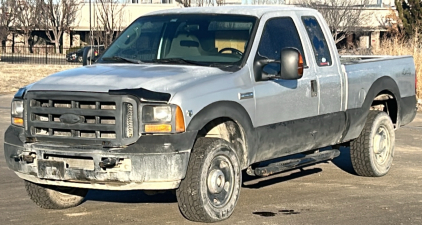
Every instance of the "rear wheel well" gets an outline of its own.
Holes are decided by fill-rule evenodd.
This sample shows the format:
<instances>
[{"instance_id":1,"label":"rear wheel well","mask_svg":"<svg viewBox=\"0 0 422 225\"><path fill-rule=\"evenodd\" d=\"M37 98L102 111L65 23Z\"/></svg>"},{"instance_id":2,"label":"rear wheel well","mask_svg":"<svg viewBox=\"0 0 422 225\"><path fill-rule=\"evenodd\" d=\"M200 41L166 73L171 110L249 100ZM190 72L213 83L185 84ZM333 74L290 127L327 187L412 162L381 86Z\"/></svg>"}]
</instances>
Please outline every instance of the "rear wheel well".
<instances>
[{"instance_id":1,"label":"rear wheel well","mask_svg":"<svg viewBox=\"0 0 422 225\"><path fill-rule=\"evenodd\" d=\"M371 110L374 110L383 111L387 113L395 126L396 128L398 125L398 106L396 98L391 92L387 91L382 91L375 97L371 105Z\"/></svg>"},{"instance_id":2,"label":"rear wheel well","mask_svg":"<svg viewBox=\"0 0 422 225\"><path fill-rule=\"evenodd\" d=\"M209 122L200 130L199 130L197 138L201 137L220 138L225 140L231 144L236 152L240 161L241 167L243 169L247 168L248 164L247 143L245 138L245 134L242 126L235 121L230 118L226 117L220 117L222 118L217 118Z\"/></svg>"}]
</instances>

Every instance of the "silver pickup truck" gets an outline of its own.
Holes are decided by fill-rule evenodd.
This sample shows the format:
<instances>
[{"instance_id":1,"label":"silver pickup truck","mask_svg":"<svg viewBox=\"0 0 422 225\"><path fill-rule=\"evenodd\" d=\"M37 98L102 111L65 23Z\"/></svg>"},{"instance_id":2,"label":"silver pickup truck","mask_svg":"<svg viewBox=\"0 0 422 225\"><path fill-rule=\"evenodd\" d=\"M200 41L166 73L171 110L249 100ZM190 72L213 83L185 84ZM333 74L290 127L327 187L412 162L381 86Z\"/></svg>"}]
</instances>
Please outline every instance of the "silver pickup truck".
<instances>
[{"instance_id":1,"label":"silver pickup truck","mask_svg":"<svg viewBox=\"0 0 422 225\"><path fill-rule=\"evenodd\" d=\"M59 209L79 205L89 189L120 190L164 190L175 189L181 213L189 220L207 222L223 220L231 215L238 200L242 183L242 171L251 176L266 176L332 159L340 154L339 146L350 146L352 164L357 175L375 177L386 175L392 165L395 141L395 130L412 121L416 114L415 79L415 68L412 56L363 59L351 59L341 62L329 29L321 15L315 10L291 7L237 7L188 8L156 12L140 17L130 25L104 53L95 64L57 73L21 89L16 94L12 102L11 125L6 131L4 148L7 164L25 183L26 189L31 199L42 208ZM261 164L270 159L272 163Z\"/></svg>"}]
</instances>

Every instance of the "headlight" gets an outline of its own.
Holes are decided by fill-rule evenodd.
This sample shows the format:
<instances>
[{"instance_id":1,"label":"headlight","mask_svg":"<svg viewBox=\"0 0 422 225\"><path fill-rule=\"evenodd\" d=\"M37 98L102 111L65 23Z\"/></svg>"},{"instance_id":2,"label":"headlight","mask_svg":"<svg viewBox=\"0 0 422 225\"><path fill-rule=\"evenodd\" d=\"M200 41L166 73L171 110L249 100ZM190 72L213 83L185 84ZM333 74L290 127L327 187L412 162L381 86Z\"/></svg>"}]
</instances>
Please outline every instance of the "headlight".
<instances>
[{"instance_id":1,"label":"headlight","mask_svg":"<svg viewBox=\"0 0 422 225\"><path fill-rule=\"evenodd\" d=\"M16 101L12 101L11 110L12 124L19 126L23 126L24 105L23 101L21 100L14 100Z\"/></svg>"},{"instance_id":2,"label":"headlight","mask_svg":"<svg viewBox=\"0 0 422 225\"><path fill-rule=\"evenodd\" d=\"M176 133L185 131L185 127L183 114L180 107L176 105L145 105L142 109L142 115L143 129L145 133Z\"/></svg>"},{"instance_id":3,"label":"headlight","mask_svg":"<svg viewBox=\"0 0 422 225\"><path fill-rule=\"evenodd\" d=\"M142 119L144 123L159 122L170 122L172 118L172 111L170 106L144 106L143 108Z\"/></svg>"}]
</instances>

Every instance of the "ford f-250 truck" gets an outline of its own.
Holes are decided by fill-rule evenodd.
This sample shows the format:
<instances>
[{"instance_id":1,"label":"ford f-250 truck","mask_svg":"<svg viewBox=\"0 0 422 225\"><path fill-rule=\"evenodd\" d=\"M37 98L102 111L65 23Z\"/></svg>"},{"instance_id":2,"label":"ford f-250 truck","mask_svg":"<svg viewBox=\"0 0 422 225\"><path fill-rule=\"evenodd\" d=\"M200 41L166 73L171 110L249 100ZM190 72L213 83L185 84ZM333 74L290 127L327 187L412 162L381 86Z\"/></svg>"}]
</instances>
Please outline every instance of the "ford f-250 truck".
<instances>
[{"instance_id":1,"label":"ford f-250 truck","mask_svg":"<svg viewBox=\"0 0 422 225\"><path fill-rule=\"evenodd\" d=\"M252 176L264 176L332 159L340 154L337 146L350 146L352 165L358 175L374 177L385 175L390 169L394 154L395 130L412 121L416 114L415 69L412 56L352 60L342 65L328 27L319 13L311 9L290 7L250 7L249 6L178 9L156 12L140 17L127 28L94 64L54 74L19 90L14 97L11 110L12 124L6 131L4 148L7 165L23 180L30 198L42 208L59 209L79 205L89 189L120 190L164 190L175 189L181 213L190 221L213 222L228 218L232 213L240 195L243 171ZM302 157L295 157L265 165L258 163L301 153Z\"/></svg>"}]
</instances>

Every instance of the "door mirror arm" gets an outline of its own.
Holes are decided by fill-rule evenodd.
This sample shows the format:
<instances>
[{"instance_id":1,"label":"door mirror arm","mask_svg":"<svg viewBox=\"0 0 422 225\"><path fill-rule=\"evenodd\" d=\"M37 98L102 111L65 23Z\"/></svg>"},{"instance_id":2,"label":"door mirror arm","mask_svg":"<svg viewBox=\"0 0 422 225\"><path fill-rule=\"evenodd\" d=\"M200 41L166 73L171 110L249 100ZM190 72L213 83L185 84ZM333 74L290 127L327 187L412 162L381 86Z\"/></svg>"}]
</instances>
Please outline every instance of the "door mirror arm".
<instances>
[{"instance_id":1,"label":"door mirror arm","mask_svg":"<svg viewBox=\"0 0 422 225\"><path fill-rule=\"evenodd\" d=\"M271 63L280 63L280 60L270 59L266 57L259 55L259 52L255 58L254 67L254 69L253 67L256 82L257 81L261 81L266 80L273 78L277 78L279 76L275 75L266 75L264 78L263 74L263 68L267 65Z\"/></svg>"},{"instance_id":2,"label":"door mirror arm","mask_svg":"<svg viewBox=\"0 0 422 225\"><path fill-rule=\"evenodd\" d=\"M255 58L254 67L254 73L256 81L261 81L278 78L286 80L296 80L302 78L303 74L303 70L308 68L304 66L303 57L298 49L289 47L284 49L280 51L280 60L270 59L266 57L262 56L258 53ZM280 74L275 75L267 74L263 72L264 67L271 63L276 63L280 64Z\"/></svg>"}]
</instances>

